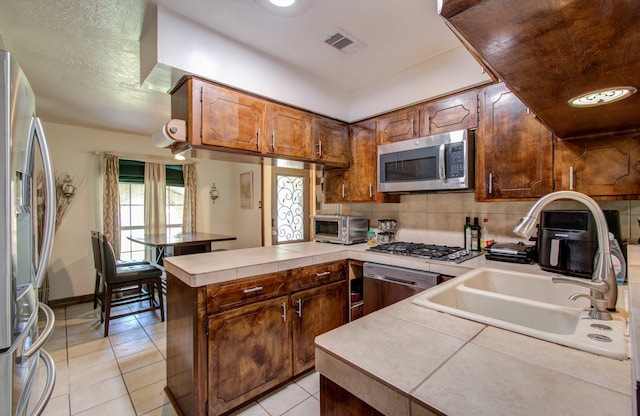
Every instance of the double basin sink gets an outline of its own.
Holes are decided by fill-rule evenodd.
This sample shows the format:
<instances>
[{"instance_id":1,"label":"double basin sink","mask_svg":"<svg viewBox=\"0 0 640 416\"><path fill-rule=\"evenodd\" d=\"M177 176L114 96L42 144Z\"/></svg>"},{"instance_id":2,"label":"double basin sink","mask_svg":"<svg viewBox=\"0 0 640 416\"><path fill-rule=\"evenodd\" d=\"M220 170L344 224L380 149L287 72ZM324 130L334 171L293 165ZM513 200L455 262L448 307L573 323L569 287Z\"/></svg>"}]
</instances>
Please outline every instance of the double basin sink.
<instances>
[{"instance_id":1,"label":"double basin sink","mask_svg":"<svg viewBox=\"0 0 640 416\"><path fill-rule=\"evenodd\" d=\"M418 305L504 329L604 356L621 360L629 358L629 346L627 332L627 320L619 313L613 313L613 319L608 321L591 319L588 315L589 301L583 298L570 301L569 296L578 293L589 293L588 289L571 284L553 283L549 274L537 274L483 267L466 273L424 292L412 301Z\"/></svg>"}]
</instances>

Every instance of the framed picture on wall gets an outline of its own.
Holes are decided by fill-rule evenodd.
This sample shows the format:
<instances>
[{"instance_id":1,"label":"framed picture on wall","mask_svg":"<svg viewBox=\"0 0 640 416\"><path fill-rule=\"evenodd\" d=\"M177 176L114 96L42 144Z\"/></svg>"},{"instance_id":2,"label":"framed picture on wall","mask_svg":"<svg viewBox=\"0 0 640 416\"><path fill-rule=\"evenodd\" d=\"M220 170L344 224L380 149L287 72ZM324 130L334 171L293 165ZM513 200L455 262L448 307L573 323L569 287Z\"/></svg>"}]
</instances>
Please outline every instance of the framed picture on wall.
<instances>
[{"instance_id":1,"label":"framed picture on wall","mask_svg":"<svg viewBox=\"0 0 640 416\"><path fill-rule=\"evenodd\" d=\"M240 204L241 208L246 209L253 209L253 173L251 172L240 173Z\"/></svg>"}]
</instances>

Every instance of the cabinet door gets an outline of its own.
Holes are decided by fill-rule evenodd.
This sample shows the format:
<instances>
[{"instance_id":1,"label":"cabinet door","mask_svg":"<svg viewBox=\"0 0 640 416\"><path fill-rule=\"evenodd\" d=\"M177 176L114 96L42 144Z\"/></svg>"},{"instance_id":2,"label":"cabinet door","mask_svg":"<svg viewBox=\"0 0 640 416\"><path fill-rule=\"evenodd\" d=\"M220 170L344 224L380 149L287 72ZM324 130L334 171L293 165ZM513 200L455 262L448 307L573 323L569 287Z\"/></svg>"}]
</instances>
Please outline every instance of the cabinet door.
<instances>
[{"instance_id":1,"label":"cabinet door","mask_svg":"<svg viewBox=\"0 0 640 416\"><path fill-rule=\"evenodd\" d=\"M560 189L577 191L595 197L607 197L631 199L640 199L640 134L631 134L619 137L602 138L574 141L559 140L555 154L556 176Z\"/></svg>"},{"instance_id":2,"label":"cabinet door","mask_svg":"<svg viewBox=\"0 0 640 416\"><path fill-rule=\"evenodd\" d=\"M420 109L420 135L424 136L465 129L472 129L478 127L478 90L472 91L433 101L427 103Z\"/></svg>"},{"instance_id":3,"label":"cabinet door","mask_svg":"<svg viewBox=\"0 0 640 416\"><path fill-rule=\"evenodd\" d=\"M346 187L349 174L349 170L340 169L342 170L325 170L324 173L323 190L325 203L343 203L350 202L347 200Z\"/></svg>"},{"instance_id":4,"label":"cabinet door","mask_svg":"<svg viewBox=\"0 0 640 416\"><path fill-rule=\"evenodd\" d=\"M495 200L511 198L537 198L553 191L553 134L536 119L519 99L501 83L487 87L482 91L480 131L476 139L476 182L475 186L476 200Z\"/></svg>"},{"instance_id":5,"label":"cabinet door","mask_svg":"<svg viewBox=\"0 0 640 416\"><path fill-rule=\"evenodd\" d=\"M369 121L356 124L351 127L353 159L348 182L348 198L350 202L370 202L376 200L377 188L377 146L375 134L375 121Z\"/></svg>"},{"instance_id":6,"label":"cabinet door","mask_svg":"<svg viewBox=\"0 0 640 416\"><path fill-rule=\"evenodd\" d=\"M382 144L412 139L419 137L419 111L417 107L413 107L406 109L400 110L378 118L378 143Z\"/></svg>"},{"instance_id":7,"label":"cabinet door","mask_svg":"<svg viewBox=\"0 0 640 416\"><path fill-rule=\"evenodd\" d=\"M283 315L288 315L288 298L285 296L216 315L208 317L208 393L208 409L210 415L218 415L249 400L287 380L292 376L291 356L291 327Z\"/></svg>"},{"instance_id":8,"label":"cabinet door","mask_svg":"<svg viewBox=\"0 0 640 416\"><path fill-rule=\"evenodd\" d=\"M314 132L315 154L316 160L329 166L344 167L348 167L350 163L350 156L349 129L346 124L334 120L318 117L314 117Z\"/></svg>"},{"instance_id":9,"label":"cabinet door","mask_svg":"<svg viewBox=\"0 0 640 416\"><path fill-rule=\"evenodd\" d=\"M311 127L312 119L311 115L305 112L295 109L276 104L269 103L267 106L267 136L264 141L263 148L264 152L268 154L287 156L308 159L312 158Z\"/></svg>"},{"instance_id":10,"label":"cabinet door","mask_svg":"<svg viewBox=\"0 0 640 416\"><path fill-rule=\"evenodd\" d=\"M292 315L293 337L293 373L298 374L314 366L315 350L314 340L317 336L344 324L347 322L347 297L346 292L347 284L346 280L295 293L291 297L293 311Z\"/></svg>"},{"instance_id":11,"label":"cabinet door","mask_svg":"<svg viewBox=\"0 0 640 416\"><path fill-rule=\"evenodd\" d=\"M265 106L264 102L256 98L221 87L206 83L200 82L202 90L202 121L201 140L202 144L217 146L241 150L260 151L259 142L261 133L264 128L264 116Z\"/></svg>"}]
</instances>

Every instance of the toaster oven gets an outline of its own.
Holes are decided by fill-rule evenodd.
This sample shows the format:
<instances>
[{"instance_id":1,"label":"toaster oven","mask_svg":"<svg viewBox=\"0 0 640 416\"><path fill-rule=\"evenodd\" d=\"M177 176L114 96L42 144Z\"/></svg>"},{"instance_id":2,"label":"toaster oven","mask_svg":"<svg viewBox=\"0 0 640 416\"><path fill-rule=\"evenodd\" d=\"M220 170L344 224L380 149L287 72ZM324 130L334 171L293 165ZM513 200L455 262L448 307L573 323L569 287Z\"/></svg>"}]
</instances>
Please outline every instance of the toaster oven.
<instances>
[{"instance_id":1,"label":"toaster oven","mask_svg":"<svg viewBox=\"0 0 640 416\"><path fill-rule=\"evenodd\" d=\"M312 229L312 238L314 241L327 242L347 245L365 242L369 226L369 221L367 217L359 216L321 215L311 215Z\"/></svg>"}]
</instances>

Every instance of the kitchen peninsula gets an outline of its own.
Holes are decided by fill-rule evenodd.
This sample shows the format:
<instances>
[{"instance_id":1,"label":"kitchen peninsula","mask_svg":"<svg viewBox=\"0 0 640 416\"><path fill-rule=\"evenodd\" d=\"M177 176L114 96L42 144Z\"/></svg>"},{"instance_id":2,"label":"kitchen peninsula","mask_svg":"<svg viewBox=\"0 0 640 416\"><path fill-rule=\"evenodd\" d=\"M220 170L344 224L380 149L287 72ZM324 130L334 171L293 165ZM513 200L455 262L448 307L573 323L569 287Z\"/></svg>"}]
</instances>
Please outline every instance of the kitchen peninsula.
<instances>
[{"instance_id":1,"label":"kitchen peninsula","mask_svg":"<svg viewBox=\"0 0 640 416\"><path fill-rule=\"evenodd\" d=\"M631 362L609 359L419 307L406 300L340 327L316 338L315 365L321 376L321 407L324 414L337 414L341 398L352 396L352 402L360 400L374 414L402 415L463 414L581 414L587 411L599 414L631 414L633 389ZM259 287L276 294L269 307L272 314L293 318L296 312L287 311L289 289L284 288L289 283L281 273L343 263L346 259L369 261L457 275L487 263L482 256L455 266L368 252L365 245L345 246L317 243L299 243L291 245L253 248L168 258L166 264L168 285L167 312L167 391L183 414L219 414L232 408L221 411L214 404L226 390L217 384L215 371L209 371L209 366L219 366L220 356L215 343L225 343L224 335L216 337L215 319L210 319L212 292L205 289L236 282L246 282L245 290ZM273 341L272 348L281 349L290 356L291 337ZM250 286L252 276L266 276L270 285ZM284 359L280 362L260 363L268 368L293 365ZM265 336L247 328L245 342L251 343L254 336ZM229 396L222 399L239 405L245 399ZM263 351L252 349L252 359L258 362ZM527 267L504 263L495 266L509 268ZM243 383L237 372L230 382ZM273 373L273 387L281 383ZM255 374L255 369L241 368L249 374Z\"/></svg>"}]
</instances>

